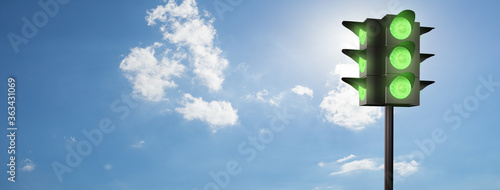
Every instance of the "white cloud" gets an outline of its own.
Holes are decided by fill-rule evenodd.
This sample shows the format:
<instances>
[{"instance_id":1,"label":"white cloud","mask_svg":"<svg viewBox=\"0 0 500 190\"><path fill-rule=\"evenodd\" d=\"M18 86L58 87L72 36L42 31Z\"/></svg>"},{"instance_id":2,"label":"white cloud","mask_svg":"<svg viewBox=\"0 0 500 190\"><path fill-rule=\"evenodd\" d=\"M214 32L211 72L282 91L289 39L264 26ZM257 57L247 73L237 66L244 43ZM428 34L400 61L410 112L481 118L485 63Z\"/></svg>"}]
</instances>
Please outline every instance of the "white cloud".
<instances>
[{"instance_id":1,"label":"white cloud","mask_svg":"<svg viewBox=\"0 0 500 190\"><path fill-rule=\"evenodd\" d=\"M319 162L318 165L319 167L323 167L327 164L324 162Z\"/></svg>"},{"instance_id":2,"label":"white cloud","mask_svg":"<svg viewBox=\"0 0 500 190\"><path fill-rule=\"evenodd\" d=\"M346 174L349 173L362 170L378 170L383 169L383 165L377 166L377 163L372 159L361 159L363 160L358 160L346 163L341 166L340 171L331 173L330 175Z\"/></svg>"},{"instance_id":3,"label":"white cloud","mask_svg":"<svg viewBox=\"0 0 500 190\"><path fill-rule=\"evenodd\" d=\"M189 94L185 94L184 98L182 103L184 107L179 107L174 110L182 114L185 119L190 120L198 119L208 123L212 129L213 132L215 132L219 129L227 126L231 126L236 124L238 120L237 110L233 109L230 102L224 101L215 101L207 102L201 98L195 98Z\"/></svg>"},{"instance_id":4,"label":"white cloud","mask_svg":"<svg viewBox=\"0 0 500 190\"><path fill-rule=\"evenodd\" d=\"M362 159L349 162L340 165L339 170L330 174L331 175L335 175L352 173L357 171L368 170L380 170L384 168L384 163L378 163L374 160L380 160L373 158L369 158L367 159ZM418 163L414 160L408 162L406 161L394 162L394 173L400 176L406 177L418 171L419 167ZM328 164L324 162L317 163L320 167L329 166L337 166L338 168L339 163L347 162L345 161L358 157L352 154L348 156ZM399 156L402 157L404 156Z\"/></svg>"},{"instance_id":5,"label":"white cloud","mask_svg":"<svg viewBox=\"0 0 500 190\"><path fill-rule=\"evenodd\" d=\"M150 101L157 101L166 100L165 93L165 89L176 87L175 82L171 78L175 76L180 76L186 67L178 62L184 55L177 53L171 57L175 59L169 59L167 56L170 50L166 50L163 55L156 55L155 50L156 49L162 46L162 44L156 43L154 45L143 48L136 47L131 49L131 53L123 59L120 65L120 69L125 72L125 75L133 85L134 93L136 95Z\"/></svg>"},{"instance_id":6,"label":"white cloud","mask_svg":"<svg viewBox=\"0 0 500 190\"><path fill-rule=\"evenodd\" d=\"M113 167L109 164L106 164L102 167L106 170L111 170L112 168Z\"/></svg>"},{"instance_id":7,"label":"white cloud","mask_svg":"<svg viewBox=\"0 0 500 190\"><path fill-rule=\"evenodd\" d=\"M142 148L144 143L146 142L142 140L140 141L135 144L131 145L131 147L136 148Z\"/></svg>"},{"instance_id":8,"label":"white cloud","mask_svg":"<svg viewBox=\"0 0 500 190\"><path fill-rule=\"evenodd\" d=\"M324 187L314 187L313 190L322 190L326 189L331 190L341 190L341 189L335 186L326 186Z\"/></svg>"},{"instance_id":9,"label":"white cloud","mask_svg":"<svg viewBox=\"0 0 500 190\"><path fill-rule=\"evenodd\" d=\"M255 98L258 100L265 102L266 100L265 101L264 96L267 96L268 95L268 91L265 89L262 90L256 93Z\"/></svg>"},{"instance_id":10,"label":"white cloud","mask_svg":"<svg viewBox=\"0 0 500 190\"><path fill-rule=\"evenodd\" d=\"M178 5L175 0L165 0L163 5L159 5L155 8L148 10L145 19L149 26L157 26L163 34L163 38L152 45L145 47L138 47L132 48L130 53L121 61L120 68L132 84L135 96L151 101L156 101L168 100L165 90L177 87L173 77L194 77L193 83L198 82L208 88L210 92L220 90L225 77L223 72L229 65L228 60L223 56L223 52L217 45L217 34L213 24L215 20L207 11L200 12L195 0L184 0ZM232 108L230 102L222 101L205 102L200 98L195 98L187 94L183 99L183 106L174 110L184 115L187 120L199 119L209 124L213 131L224 126L235 125L238 120L237 111ZM137 144L132 147L139 147L143 144ZM195 108L204 108L204 110L199 110ZM188 70L193 72L184 72Z\"/></svg>"},{"instance_id":11,"label":"white cloud","mask_svg":"<svg viewBox=\"0 0 500 190\"><path fill-rule=\"evenodd\" d=\"M329 92L320 105L320 107L324 113L326 120L330 122L351 130L359 130L364 129L366 125L372 124L376 122L376 120L382 117L382 112L380 107L373 107L359 106L358 99L358 92L347 84L339 80L337 88ZM341 78L347 76L357 76L357 64L338 64L335 69L334 77Z\"/></svg>"},{"instance_id":12,"label":"white cloud","mask_svg":"<svg viewBox=\"0 0 500 190\"><path fill-rule=\"evenodd\" d=\"M341 163L356 157L356 156L351 154L351 155L348 156L341 159L337 160L338 163Z\"/></svg>"},{"instance_id":13,"label":"white cloud","mask_svg":"<svg viewBox=\"0 0 500 190\"><path fill-rule=\"evenodd\" d=\"M148 11L148 15L146 18L147 22L148 20L148 25L154 25L157 23L154 21L158 20L161 22L167 22L167 12L172 16L186 19L187 18L192 18L197 16L198 14L198 10L196 6L196 2L193 0L185 0L181 5L177 5L174 1L170 1L164 6L158 5L156 9L151 9L153 10Z\"/></svg>"},{"instance_id":14,"label":"white cloud","mask_svg":"<svg viewBox=\"0 0 500 190\"><path fill-rule=\"evenodd\" d=\"M330 163L326 163L322 161L318 163L318 166L321 167L327 166L338 165L338 164L346 161L357 157L358 156L356 156L352 154L350 154L350 155L343 158L342 158Z\"/></svg>"},{"instance_id":15,"label":"white cloud","mask_svg":"<svg viewBox=\"0 0 500 190\"><path fill-rule=\"evenodd\" d=\"M71 144L76 143L76 141L75 137L69 136L71 137L67 137L65 136L63 137L66 142L66 143Z\"/></svg>"},{"instance_id":16,"label":"white cloud","mask_svg":"<svg viewBox=\"0 0 500 190\"><path fill-rule=\"evenodd\" d=\"M23 161L24 166L22 167L21 168L22 171L30 172L34 170L35 168L35 164L29 159L27 158L24 160Z\"/></svg>"},{"instance_id":17,"label":"white cloud","mask_svg":"<svg viewBox=\"0 0 500 190\"><path fill-rule=\"evenodd\" d=\"M297 85L292 89L292 93L293 92L299 95L306 95L311 97L312 99L313 97L313 90L307 87L301 86L302 85Z\"/></svg>"},{"instance_id":18,"label":"white cloud","mask_svg":"<svg viewBox=\"0 0 500 190\"><path fill-rule=\"evenodd\" d=\"M157 8L148 10L146 19L149 25L156 25L157 21L161 23L160 27L165 39L179 48L184 47L190 52L190 60L193 61L194 69L193 71L205 86L214 91L221 90L224 79L223 70L225 70L229 64L228 60L222 57L222 50L213 43L216 36L216 31L212 24L216 20L205 11L203 15L200 15L195 0L185 0L178 6L174 0L169 0L167 4L163 6L159 5Z\"/></svg>"},{"instance_id":19,"label":"white cloud","mask_svg":"<svg viewBox=\"0 0 500 190\"><path fill-rule=\"evenodd\" d=\"M277 95L272 97L269 101L270 104L274 106L279 107L282 100L286 93L284 92L282 92Z\"/></svg>"},{"instance_id":20,"label":"white cloud","mask_svg":"<svg viewBox=\"0 0 500 190\"><path fill-rule=\"evenodd\" d=\"M414 160L410 161L409 163L405 161L399 162L395 162L394 165L394 169L397 173L398 175L403 176L408 176L418 171L418 163Z\"/></svg>"},{"instance_id":21,"label":"white cloud","mask_svg":"<svg viewBox=\"0 0 500 190\"><path fill-rule=\"evenodd\" d=\"M286 93L287 92L282 92L279 94L275 96L268 98L269 93L266 88L254 94L249 94L245 96L246 99L252 101L256 101L260 102L267 103L274 106L279 107L282 100Z\"/></svg>"}]
</instances>

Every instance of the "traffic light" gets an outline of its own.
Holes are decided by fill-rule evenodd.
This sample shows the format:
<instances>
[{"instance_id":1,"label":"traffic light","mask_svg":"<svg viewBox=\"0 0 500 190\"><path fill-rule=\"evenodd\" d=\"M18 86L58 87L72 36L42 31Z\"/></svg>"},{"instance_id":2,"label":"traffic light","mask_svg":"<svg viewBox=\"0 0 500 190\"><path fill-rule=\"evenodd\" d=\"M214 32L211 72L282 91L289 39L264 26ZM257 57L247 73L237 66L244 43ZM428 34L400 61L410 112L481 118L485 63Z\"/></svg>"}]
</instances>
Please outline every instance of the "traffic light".
<instances>
[{"instance_id":1,"label":"traffic light","mask_svg":"<svg viewBox=\"0 0 500 190\"><path fill-rule=\"evenodd\" d=\"M420 90L433 83L432 81L420 81L420 63L434 54L420 54L420 36L425 33L433 29L429 27L421 27L419 22L415 22L415 13L410 10L405 10L397 15L387 15L382 19L384 23L387 23L386 28L387 39L386 48L387 52L386 61L386 80L385 101L386 105L401 106L419 106Z\"/></svg>"},{"instance_id":2,"label":"traffic light","mask_svg":"<svg viewBox=\"0 0 500 190\"><path fill-rule=\"evenodd\" d=\"M398 106L419 106L420 91L427 86L433 83L433 81L420 81L420 63L426 59L433 56L433 54L420 54L420 36L434 29L430 27L421 27L419 22L415 22L415 13L410 10L406 10L396 15L387 15L381 19L367 19L363 22L344 21L342 24L349 29L359 37L360 50L343 49L342 52L358 63L360 78L342 78L342 80L355 88L359 94L359 104L362 106L383 106L387 105Z\"/></svg>"},{"instance_id":3,"label":"traffic light","mask_svg":"<svg viewBox=\"0 0 500 190\"><path fill-rule=\"evenodd\" d=\"M394 162L393 159L394 113L393 111L395 106L403 107L418 106L420 103L420 91L435 81L420 81L420 68L421 62L435 55L420 53L420 36L434 29L430 27L421 27L419 22L415 22L415 13L410 10L405 10L396 15L386 15L381 19L367 19L363 22L344 21L341 23L359 37L359 49L355 50L347 49L341 51L359 64L359 78L342 78L342 80L356 89L359 95L359 104L362 106L385 106L385 139L384 188L387 190L393 190L393 185Z\"/></svg>"}]
</instances>

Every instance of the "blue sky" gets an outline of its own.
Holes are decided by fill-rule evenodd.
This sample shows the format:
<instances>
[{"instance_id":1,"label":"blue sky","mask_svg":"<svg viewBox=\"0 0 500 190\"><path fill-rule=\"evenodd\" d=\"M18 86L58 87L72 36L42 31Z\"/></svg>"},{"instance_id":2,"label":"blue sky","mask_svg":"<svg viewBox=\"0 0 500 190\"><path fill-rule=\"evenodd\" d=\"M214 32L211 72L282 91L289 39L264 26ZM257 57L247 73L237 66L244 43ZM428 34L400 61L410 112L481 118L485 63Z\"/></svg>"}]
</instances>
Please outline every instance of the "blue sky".
<instances>
[{"instance_id":1,"label":"blue sky","mask_svg":"<svg viewBox=\"0 0 500 190\"><path fill-rule=\"evenodd\" d=\"M39 1L5 1L1 2L0 55L3 61L0 72L6 84L9 76L16 77L17 98L16 183L9 182L4 172L0 185L8 189L97 189L170 189L174 190L189 189L338 190L383 189L384 124L382 108L357 107L355 90L340 82L340 77L355 76L356 64L342 53L340 49L357 48L356 36L340 24L343 20L362 21L366 18L381 18L386 14L396 14L405 9L415 10L417 22L437 28L421 38L421 52L437 54L422 64L421 79L437 81L421 93L421 107L395 108L395 189L500 189L500 146L497 108L500 104L500 79L497 55L500 49L495 43L500 41L496 1L468 2L448 1L444 2L399 0L375 1L306 1L290 0L260 1L238 0L196 1L192 0L162 1L86 1L43 0ZM1 140L0 162L6 164L9 158L7 151L9 141L5 135ZM13 33L26 39L14 47L9 39ZM32 23L36 31L23 31L24 19ZM48 13L41 4L51 3Z\"/></svg>"}]
</instances>

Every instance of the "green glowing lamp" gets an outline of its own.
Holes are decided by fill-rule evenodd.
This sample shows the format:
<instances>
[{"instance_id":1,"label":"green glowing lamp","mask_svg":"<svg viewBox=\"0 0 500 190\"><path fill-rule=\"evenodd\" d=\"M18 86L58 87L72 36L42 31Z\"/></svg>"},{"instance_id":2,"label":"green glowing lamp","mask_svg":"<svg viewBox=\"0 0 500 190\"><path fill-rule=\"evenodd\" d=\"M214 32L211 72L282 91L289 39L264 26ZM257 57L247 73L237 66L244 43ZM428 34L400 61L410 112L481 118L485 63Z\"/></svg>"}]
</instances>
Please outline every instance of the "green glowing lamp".
<instances>
[{"instance_id":1,"label":"green glowing lamp","mask_svg":"<svg viewBox=\"0 0 500 190\"><path fill-rule=\"evenodd\" d=\"M366 68L366 59L365 59L360 56L359 56L358 60L359 68L361 73L364 73Z\"/></svg>"},{"instance_id":2,"label":"green glowing lamp","mask_svg":"<svg viewBox=\"0 0 500 190\"><path fill-rule=\"evenodd\" d=\"M361 28L359 28L358 37L359 35L360 44L363 45L366 43L366 31Z\"/></svg>"},{"instance_id":3,"label":"green glowing lamp","mask_svg":"<svg viewBox=\"0 0 500 190\"><path fill-rule=\"evenodd\" d=\"M415 20L415 14L413 11L409 10L404 10L406 11L403 11L394 18L390 25L389 29L391 33L396 39L403 40L409 37L412 31Z\"/></svg>"},{"instance_id":4,"label":"green glowing lamp","mask_svg":"<svg viewBox=\"0 0 500 190\"><path fill-rule=\"evenodd\" d=\"M415 74L409 72L408 73L404 73L399 76L395 77L390 84L389 89L392 96L398 99L403 99L407 98L410 94L412 90L415 78Z\"/></svg>"},{"instance_id":5,"label":"green glowing lamp","mask_svg":"<svg viewBox=\"0 0 500 190\"><path fill-rule=\"evenodd\" d=\"M407 41L400 44L393 49L389 57L389 59L393 67L400 70L405 69L411 64L413 56L415 49L415 45L412 41Z\"/></svg>"},{"instance_id":6,"label":"green glowing lamp","mask_svg":"<svg viewBox=\"0 0 500 190\"><path fill-rule=\"evenodd\" d=\"M358 91L360 100L363 101L365 100L366 94L366 89L361 86L358 86Z\"/></svg>"}]
</instances>

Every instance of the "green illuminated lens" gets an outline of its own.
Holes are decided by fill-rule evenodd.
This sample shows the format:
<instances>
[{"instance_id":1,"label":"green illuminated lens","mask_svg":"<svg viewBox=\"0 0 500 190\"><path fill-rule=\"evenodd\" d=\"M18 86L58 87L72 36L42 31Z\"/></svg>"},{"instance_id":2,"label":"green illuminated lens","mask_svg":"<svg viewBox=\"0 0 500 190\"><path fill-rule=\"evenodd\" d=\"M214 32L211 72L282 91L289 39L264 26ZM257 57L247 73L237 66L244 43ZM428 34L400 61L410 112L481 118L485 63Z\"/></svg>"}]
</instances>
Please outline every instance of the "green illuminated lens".
<instances>
[{"instance_id":1,"label":"green illuminated lens","mask_svg":"<svg viewBox=\"0 0 500 190\"><path fill-rule=\"evenodd\" d=\"M366 96L366 89L360 86L358 86L359 97L362 102L365 98Z\"/></svg>"},{"instance_id":2,"label":"green illuminated lens","mask_svg":"<svg viewBox=\"0 0 500 190\"><path fill-rule=\"evenodd\" d=\"M365 44L366 40L366 31L362 29L359 29L359 36L360 42L363 46Z\"/></svg>"},{"instance_id":3,"label":"green illuminated lens","mask_svg":"<svg viewBox=\"0 0 500 190\"><path fill-rule=\"evenodd\" d=\"M390 91L393 96L398 99L403 99L409 96L410 93L412 88L410 81L405 77L403 76L399 76L395 78L390 85Z\"/></svg>"},{"instance_id":4,"label":"green illuminated lens","mask_svg":"<svg viewBox=\"0 0 500 190\"><path fill-rule=\"evenodd\" d=\"M390 55L390 61L393 66L397 69L404 69L408 67L410 65L412 57L410 52L407 48L399 46L399 47L394 48L394 49Z\"/></svg>"},{"instance_id":5,"label":"green illuminated lens","mask_svg":"<svg viewBox=\"0 0 500 190\"><path fill-rule=\"evenodd\" d=\"M365 72L366 64L366 60L361 57L360 56L358 61L359 65L359 68L362 74L363 73Z\"/></svg>"},{"instance_id":6,"label":"green illuminated lens","mask_svg":"<svg viewBox=\"0 0 500 190\"><path fill-rule=\"evenodd\" d=\"M392 22L390 26L390 31L393 36L398 39L401 40L408 38L410 36L412 28L411 24L406 18L402 17L396 17Z\"/></svg>"}]
</instances>

